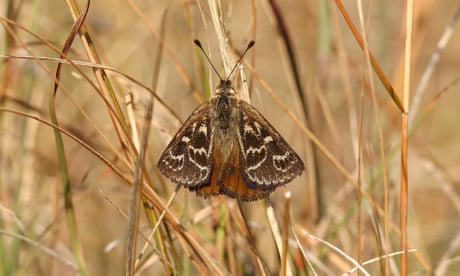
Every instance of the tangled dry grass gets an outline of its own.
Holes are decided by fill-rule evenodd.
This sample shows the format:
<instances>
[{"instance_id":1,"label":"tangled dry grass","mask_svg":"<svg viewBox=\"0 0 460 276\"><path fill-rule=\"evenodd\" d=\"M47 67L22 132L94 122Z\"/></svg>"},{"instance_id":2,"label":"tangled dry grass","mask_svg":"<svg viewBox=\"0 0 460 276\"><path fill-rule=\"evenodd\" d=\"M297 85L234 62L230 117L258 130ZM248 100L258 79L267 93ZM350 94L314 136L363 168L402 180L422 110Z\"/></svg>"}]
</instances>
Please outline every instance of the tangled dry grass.
<instances>
[{"instance_id":1,"label":"tangled dry grass","mask_svg":"<svg viewBox=\"0 0 460 276\"><path fill-rule=\"evenodd\" d=\"M202 274L263 275L334 275L346 273L373 275L421 274L452 275L459 271L460 221L460 129L458 121L460 63L457 19L459 7L457 1L400 1L348 2L342 7L340 1L212 1L98 1L46 1L7 1L1 4L0 136L0 270L2 275L144 275L167 274L190 275ZM161 175L155 165L161 151L183 121L198 104L210 97L218 80L191 41L200 39L218 68L225 72L251 38L256 41L235 81L239 90L263 113L301 156L307 171L291 184L279 189L266 200L243 203L225 197L201 198L176 186Z\"/></svg>"}]
</instances>

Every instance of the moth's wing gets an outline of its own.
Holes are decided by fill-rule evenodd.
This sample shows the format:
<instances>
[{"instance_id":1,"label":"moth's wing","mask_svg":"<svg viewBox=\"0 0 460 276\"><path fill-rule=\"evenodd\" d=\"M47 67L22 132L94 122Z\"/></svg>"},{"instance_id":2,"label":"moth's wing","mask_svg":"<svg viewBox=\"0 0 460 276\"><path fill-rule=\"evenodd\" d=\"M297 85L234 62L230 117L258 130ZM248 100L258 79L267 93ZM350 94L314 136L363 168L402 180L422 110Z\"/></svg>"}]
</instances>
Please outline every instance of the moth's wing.
<instances>
[{"instance_id":1,"label":"moth's wing","mask_svg":"<svg viewBox=\"0 0 460 276\"><path fill-rule=\"evenodd\" d=\"M243 100L239 100L240 110L238 132L238 136L241 154L240 153L241 172L246 182L250 188L255 188L263 190L272 190L278 186L286 184L302 174L305 165L297 154L274 128L253 106Z\"/></svg>"},{"instance_id":2,"label":"moth's wing","mask_svg":"<svg viewBox=\"0 0 460 276\"><path fill-rule=\"evenodd\" d=\"M196 109L183 124L168 145L160 157L157 166L164 175L173 181L186 187L193 189L209 183L213 161L212 158L212 142L209 109L209 102L205 102Z\"/></svg>"}]
</instances>

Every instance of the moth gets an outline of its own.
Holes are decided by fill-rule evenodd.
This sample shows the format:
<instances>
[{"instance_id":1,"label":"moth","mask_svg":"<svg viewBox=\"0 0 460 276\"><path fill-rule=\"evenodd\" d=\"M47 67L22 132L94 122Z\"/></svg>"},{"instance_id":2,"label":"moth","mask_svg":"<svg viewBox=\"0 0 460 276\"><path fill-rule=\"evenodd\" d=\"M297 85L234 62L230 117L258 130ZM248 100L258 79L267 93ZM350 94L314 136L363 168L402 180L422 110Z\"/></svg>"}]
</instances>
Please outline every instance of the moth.
<instances>
[{"instance_id":1,"label":"moth","mask_svg":"<svg viewBox=\"0 0 460 276\"><path fill-rule=\"evenodd\" d=\"M195 40L195 44L200 48L216 73L221 78L213 97L197 107L179 129L161 155L157 165L162 174L174 182L196 193L200 196L207 197L222 194L244 201L252 201L266 197L278 187L287 184L304 172L304 164L298 155L275 129L252 105L238 97L230 78L236 67L240 64L241 60L246 53L256 42L251 41L231 71L226 78L222 78L210 60L199 41Z\"/></svg>"}]
</instances>

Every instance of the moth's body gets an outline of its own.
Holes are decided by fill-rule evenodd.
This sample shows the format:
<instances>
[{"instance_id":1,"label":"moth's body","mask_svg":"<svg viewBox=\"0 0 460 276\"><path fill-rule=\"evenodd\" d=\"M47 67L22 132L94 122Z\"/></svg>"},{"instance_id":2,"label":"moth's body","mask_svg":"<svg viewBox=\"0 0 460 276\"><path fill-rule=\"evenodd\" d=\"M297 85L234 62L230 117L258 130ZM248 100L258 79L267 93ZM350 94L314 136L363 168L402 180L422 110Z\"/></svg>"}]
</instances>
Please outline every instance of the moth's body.
<instances>
[{"instance_id":1,"label":"moth's body","mask_svg":"<svg viewBox=\"0 0 460 276\"><path fill-rule=\"evenodd\" d=\"M278 186L286 184L301 174L304 169L302 161L270 124L263 117L257 110L248 103L237 98L236 93L229 80L222 80L216 91L216 95L208 101L199 106L184 123L165 150L159 160L158 166L162 173L175 182L197 192L197 194L206 197L210 195L223 194L246 201L255 200L266 196Z\"/></svg>"},{"instance_id":2,"label":"moth's body","mask_svg":"<svg viewBox=\"0 0 460 276\"><path fill-rule=\"evenodd\" d=\"M217 181L221 181L225 177L237 171L237 169L233 163L228 161L233 157L230 155L239 153L238 144L238 139L236 130L239 119L238 105L232 88L217 89L216 97L210 101L210 117L211 135L214 141L213 150L213 154L214 160L219 159L221 160L219 169L214 166L213 172L217 174Z\"/></svg>"},{"instance_id":3,"label":"moth's body","mask_svg":"<svg viewBox=\"0 0 460 276\"><path fill-rule=\"evenodd\" d=\"M214 139L214 150L219 152L215 154L219 154L225 161L228 158L233 148L234 143L237 141L236 136L237 123L239 120L238 108L237 101L234 95L227 91L225 91L220 94L217 94L210 102L210 107L209 111L211 131L211 135Z\"/></svg>"}]
</instances>

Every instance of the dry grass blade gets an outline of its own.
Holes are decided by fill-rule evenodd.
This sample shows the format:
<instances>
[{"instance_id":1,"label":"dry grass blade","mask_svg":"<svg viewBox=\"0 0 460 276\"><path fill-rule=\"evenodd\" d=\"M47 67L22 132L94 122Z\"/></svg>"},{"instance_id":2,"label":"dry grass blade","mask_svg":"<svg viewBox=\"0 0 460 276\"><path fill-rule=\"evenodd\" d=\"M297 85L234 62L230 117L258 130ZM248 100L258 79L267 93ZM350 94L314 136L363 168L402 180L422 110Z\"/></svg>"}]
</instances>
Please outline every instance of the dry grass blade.
<instances>
[{"instance_id":1,"label":"dry grass blade","mask_svg":"<svg viewBox=\"0 0 460 276\"><path fill-rule=\"evenodd\" d=\"M409 111L410 90L411 88L410 84L411 80L412 70L411 62L412 50L413 20L414 4L413 0L408 0L406 7L406 39L405 43L404 76L403 103L404 110L406 111L401 114L401 169L400 192L400 229L401 233L400 240L400 250L406 253L408 249L407 232L409 187L408 176L408 168L407 164L408 160L408 116L407 111ZM407 275L408 271L407 253L401 254L401 260L400 269L401 275Z\"/></svg>"},{"instance_id":2,"label":"dry grass blade","mask_svg":"<svg viewBox=\"0 0 460 276\"><path fill-rule=\"evenodd\" d=\"M89 275L83 253L78 232L78 225L75 214L71 184L68 167L68 162L66 157L64 144L61 132L54 128L54 133L61 177L61 181L63 186L66 217L69 230L69 237L73 253L79 267L79 272L83 275ZM59 125L58 118L56 111L56 94L59 87L58 82L61 78L61 71L62 65L58 64L56 68L55 81L49 99L49 107L51 120L55 125ZM75 21L62 50L63 55L68 52L74 40L85 20L89 9L89 0L82 14Z\"/></svg>"},{"instance_id":3,"label":"dry grass blade","mask_svg":"<svg viewBox=\"0 0 460 276\"><path fill-rule=\"evenodd\" d=\"M446 27L442 35L437 44L436 48L431 57L429 63L426 68L416 89L413 96L411 105L411 109L409 113L409 122L408 120L409 127L411 127L420 105L421 100L425 90L427 87L429 80L432 76L436 67L439 62L442 50L444 49L450 40L454 31L454 26L457 22L460 17L460 6L456 11L448 25Z\"/></svg>"},{"instance_id":4,"label":"dry grass blade","mask_svg":"<svg viewBox=\"0 0 460 276\"><path fill-rule=\"evenodd\" d=\"M280 275L286 276L286 275L290 276L293 275L292 270L289 263L288 262L288 243L289 237L290 221L291 205L290 207L291 201L291 193L286 191L285 196L285 200L283 217L282 232L282 244L280 258L281 260Z\"/></svg>"},{"instance_id":5,"label":"dry grass blade","mask_svg":"<svg viewBox=\"0 0 460 276\"><path fill-rule=\"evenodd\" d=\"M242 225L244 226L244 233L246 237L247 241L248 244L250 248L258 270L257 273L259 275L267 275L267 266L262 260L261 256L256 247L255 239L254 238L251 232L249 225L249 221L243 210L242 204L241 201L238 201L238 209L241 216Z\"/></svg>"},{"instance_id":6,"label":"dry grass blade","mask_svg":"<svg viewBox=\"0 0 460 276\"><path fill-rule=\"evenodd\" d=\"M62 262L71 268L77 273L80 269L78 265L74 262L74 260L67 258L63 256L57 252L39 243L32 239L14 233L10 233L2 230L0 228L0 233L1 235L14 237L16 239L21 240L34 247L38 248L40 251L45 253Z\"/></svg>"},{"instance_id":7,"label":"dry grass blade","mask_svg":"<svg viewBox=\"0 0 460 276\"><path fill-rule=\"evenodd\" d=\"M302 261L304 264L306 272L308 268L312 273L316 276L318 275L312 262L308 256L307 257L306 251L303 247L303 246L299 239L294 227L293 227L291 223L290 229L293 236L295 240L297 247L297 248L300 253L302 257Z\"/></svg>"},{"instance_id":8,"label":"dry grass blade","mask_svg":"<svg viewBox=\"0 0 460 276\"><path fill-rule=\"evenodd\" d=\"M152 119L154 98L153 98L152 94L148 100L142 131L141 142L137 144L141 147L137 148L138 153L133 178L133 183L130 210L130 219L126 253L127 257L126 262L126 275L134 275L135 271L135 265L137 250L137 234L139 231L139 219L141 208L141 204L143 201L142 195L144 182L142 177L143 173L141 164L144 164L151 124ZM159 69L161 64L161 57L163 53L163 43L160 43L160 45L155 62L155 69L153 73L152 86L153 91L157 85L158 76L160 71ZM162 31L160 35L164 36L164 22L165 14L162 15L161 27ZM132 122L132 129L136 128L135 122ZM168 271L168 266L165 266L166 270Z\"/></svg>"},{"instance_id":9,"label":"dry grass blade","mask_svg":"<svg viewBox=\"0 0 460 276\"><path fill-rule=\"evenodd\" d=\"M295 93L298 97L301 108L302 119L302 124L308 128L312 129L314 125L311 121L309 106L307 94L302 84L302 77L299 69L299 65L296 57L294 44L290 32L286 23L286 19L282 12L280 5L277 4L277 1L271 0L267 2L273 14L284 48L287 53L287 59L289 64L289 68L292 72L292 77L295 84ZM319 184L321 181L318 171L318 154L317 149L313 147L313 143L309 140L305 140L304 144L306 155L306 164L309 189L312 213L312 220L316 221L320 212L320 199L318 188Z\"/></svg>"},{"instance_id":10,"label":"dry grass blade","mask_svg":"<svg viewBox=\"0 0 460 276\"><path fill-rule=\"evenodd\" d=\"M383 72L373 54L369 50L368 53L369 57L373 68L392 99L401 112L408 112L404 108L400 98ZM335 0L336 3L345 20L353 34L361 49L366 50L363 40L356 28L352 22L341 1L339 0Z\"/></svg>"},{"instance_id":11,"label":"dry grass blade","mask_svg":"<svg viewBox=\"0 0 460 276\"><path fill-rule=\"evenodd\" d=\"M385 259L393 257L404 254L411 253L417 251L414 249L410 249L406 251L404 251L394 252L383 256L374 258L369 260L363 261L362 264L363 266L377 262L381 260L381 259ZM349 271L348 271L342 275L350 275L356 271L357 269L358 271L358 267L354 267L354 268Z\"/></svg>"},{"instance_id":12,"label":"dry grass blade","mask_svg":"<svg viewBox=\"0 0 460 276\"><path fill-rule=\"evenodd\" d=\"M348 255L339 248L336 246L311 234L304 230L303 229L303 234L308 237L321 243L326 245L329 248L336 252L341 256L354 265L359 271L365 275L369 276L370 275L363 266L350 256Z\"/></svg>"}]
</instances>

